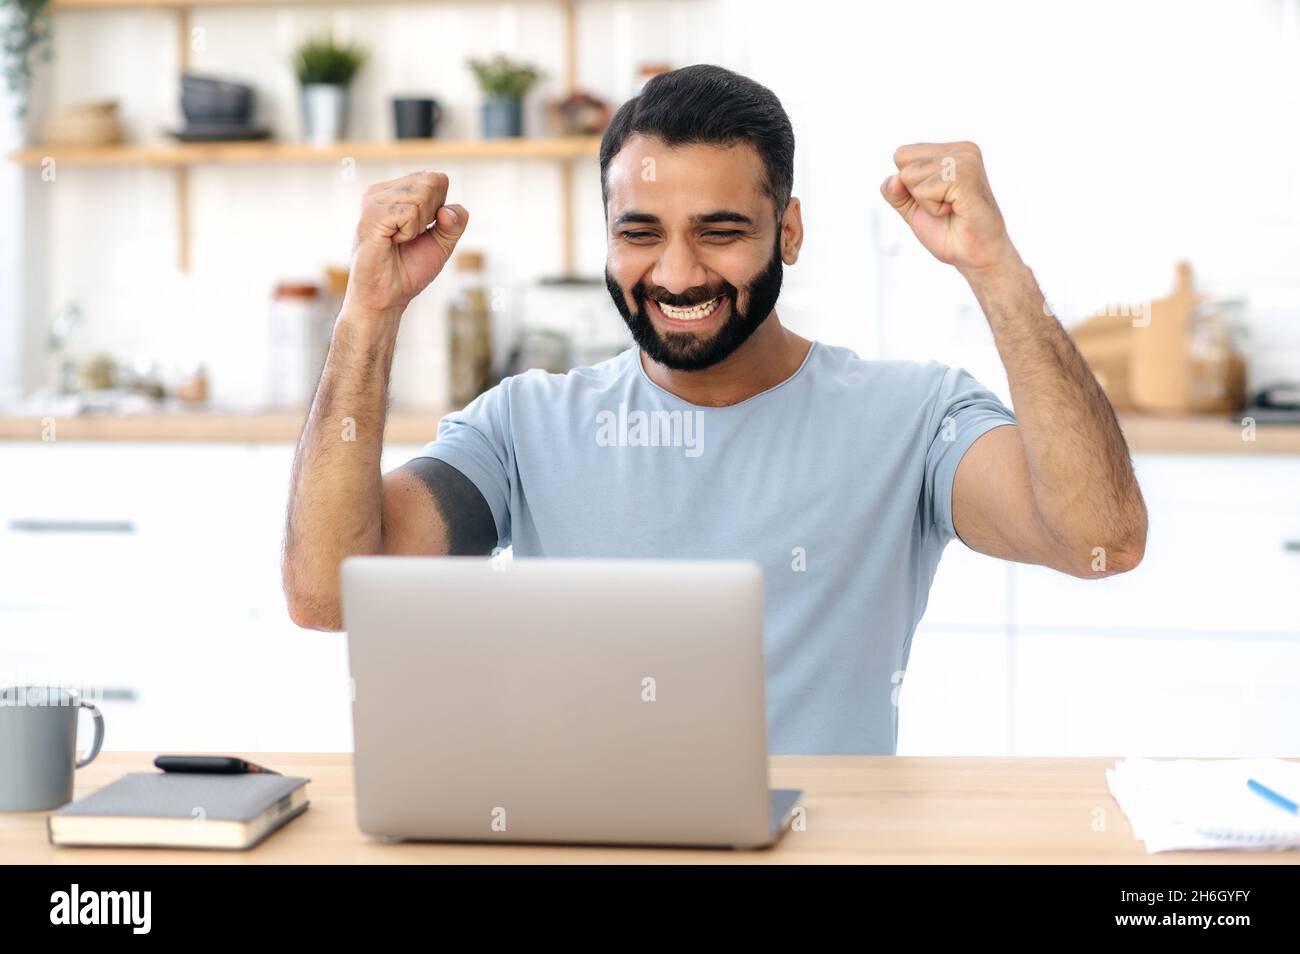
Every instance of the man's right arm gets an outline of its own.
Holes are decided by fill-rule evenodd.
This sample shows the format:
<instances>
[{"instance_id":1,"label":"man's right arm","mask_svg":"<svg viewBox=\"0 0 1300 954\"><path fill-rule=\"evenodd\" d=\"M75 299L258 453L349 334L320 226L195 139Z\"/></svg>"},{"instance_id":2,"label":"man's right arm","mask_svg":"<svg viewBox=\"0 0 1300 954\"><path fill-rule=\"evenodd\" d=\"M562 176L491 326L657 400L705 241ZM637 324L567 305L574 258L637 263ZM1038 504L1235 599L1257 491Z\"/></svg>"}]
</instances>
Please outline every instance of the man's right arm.
<instances>
[{"instance_id":1,"label":"man's right arm","mask_svg":"<svg viewBox=\"0 0 1300 954\"><path fill-rule=\"evenodd\" d=\"M400 318L410 300L432 281L446 263L469 218L462 206L444 206L448 180L438 173L422 173L370 187L364 197L345 301L336 321L320 383L298 443L293 465L281 571L290 615L300 627L330 630L342 628L338 566L349 555L487 553L496 544L496 528L487 502L468 479L443 461L420 457L384 476L380 468L389 379Z\"/></svg>"}]
</instances>

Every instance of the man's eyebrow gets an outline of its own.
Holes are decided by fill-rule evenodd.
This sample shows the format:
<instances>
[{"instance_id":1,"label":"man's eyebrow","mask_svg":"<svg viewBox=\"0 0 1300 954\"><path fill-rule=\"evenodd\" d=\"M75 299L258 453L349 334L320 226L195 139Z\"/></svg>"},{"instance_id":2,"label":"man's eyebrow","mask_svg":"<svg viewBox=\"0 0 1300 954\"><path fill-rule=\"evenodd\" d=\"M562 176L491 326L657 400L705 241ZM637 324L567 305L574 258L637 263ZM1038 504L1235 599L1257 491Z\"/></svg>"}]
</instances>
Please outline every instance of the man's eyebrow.
<instances>
[{"instance_id":1,"label":"man's eyebrow","mask_svg":"<svg viewBox=\"0 0 1300 954\"><path fill-rule=\"evenodd\" d=\"M694 216L691 220L696 224L735 223L754 227L754 221L749 217L738 212L727 210L719 210L710 213Z\"/></svg>"},{"instance_id":2,"label":"man's eyebrow","mask_svg":"<svg viewBox=\"0 0 1300 954\"><path fill-rule=\"evenodd\" d=\"M616 227L626 224L659 224L660 220L657 216L651 214L639 212L626 212L616 218L613 224Z\"/></svg>"},{"instance_id":3,"label":"man's eyebrow","mask_svg":"<svg viewBox=\"0 0 1300 954\"><path fill-rule=\"evenodd\" d=\"M754 227L754 221L750 217L738 212L730 210L717 210L712 212L693 216L691 220L694 225L725 223L731 223ZM652 214L632 211L624 213L617 217L613 224L615 228L627 224L660 224L660 218Z\"/></svg>"}]
</instances>

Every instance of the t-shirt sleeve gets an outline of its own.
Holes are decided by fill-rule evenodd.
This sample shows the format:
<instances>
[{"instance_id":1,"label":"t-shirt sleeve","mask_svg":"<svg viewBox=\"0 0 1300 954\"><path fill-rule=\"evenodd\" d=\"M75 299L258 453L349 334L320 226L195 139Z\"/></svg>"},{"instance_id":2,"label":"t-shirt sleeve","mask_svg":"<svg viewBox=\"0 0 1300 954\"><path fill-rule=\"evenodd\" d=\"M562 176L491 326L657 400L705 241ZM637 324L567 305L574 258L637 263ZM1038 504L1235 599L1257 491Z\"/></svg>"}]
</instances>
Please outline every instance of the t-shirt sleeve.
<instances>
[{"instance_id":1,"label":"t-shirt sleeve","mask_svg":"<svg viewBox=\"0 0 1300 954\"><path fill-rule=\"evenodd\" d=\"M436 440L428 443L417 456L442 460L468 478L483 496L493 514L500 548L510 544L510 514L509 505L514 467L514 451L510 426L509 377L477 397L463 409L447 414L439 423Z\"/></svg>"},{"instance_id":2,"label":"t-shirt sleeve","mask_svg":"<svg viewBox=\"0 0 1300 954\"><path fill-rule=\"evenodd\" d=\"M926 535L944 545L957 537L953 519L952 500L954 476L959 463L970 446L983 434L995 427L1017 423L1014 415L997 396L983 386L963 368L945 368L928 423L927 434L929 441L925 464L923 511Z\"/></svg>"}]
</instances>

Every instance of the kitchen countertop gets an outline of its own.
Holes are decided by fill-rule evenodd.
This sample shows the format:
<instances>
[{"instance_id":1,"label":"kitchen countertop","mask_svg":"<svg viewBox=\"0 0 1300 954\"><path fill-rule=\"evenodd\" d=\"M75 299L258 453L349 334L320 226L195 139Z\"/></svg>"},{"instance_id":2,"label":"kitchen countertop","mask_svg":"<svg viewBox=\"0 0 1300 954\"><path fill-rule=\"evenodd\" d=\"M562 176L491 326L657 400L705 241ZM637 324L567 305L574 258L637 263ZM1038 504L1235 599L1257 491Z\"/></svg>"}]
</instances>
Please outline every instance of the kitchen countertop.
<instances>
[{"instance_id":1,"label":"kitchen countertop","mask_svg":"<svg viewBox=\"0 0 1300 954\"><path fill-rule=\"evenodd\" d=\"M1254 430L1253 440L1243 439L1248 434L1241 424L1224 416L1165 416L1138 414L1120 414L1119 419L1131 451L1145 453L1294 454L1300 454L1300 425L1284 424L1257 424Z\"/></svg>"},{"instance_id":2,"label":"kitchen countertop","mask_svg":"<svg viewBox=\"0 0 1300 954\"><path fill-rule=\"evenodd\" d=\"M56 440L296 443L305 415L297 410L253 413L203 412L126 415L104 414L54 417ZM1257 425L1253 441L1243 440L1243 427L1226 417L1166 416L1123 414L1119 418L1132 452L1150 453L1300 454L1300 425ZM385 440L391 443L423 443L433 439L441 414L431 411L393 411L388 418ZM0 415L0 441L40 442L49 417Z\"/></svg>"},{"instance_id":3,"label":"kitchen countertop","mask_svg":"<svg viewBox=\"0 0 1300 954\"><path fill-rule=\"evenodd\" d=\"M0 415L0 441L41 442L44 438L46 424L53 422L55 440L117 441L126 442L201 442L296 443L305 418L305 411L273 411L269 412L194 412L127 415L95 414L44 417ZM431 411L394 411L388 415L384 439L391 443L424 443L434 438L441 414Z\"/></svg>"}]
</instances>

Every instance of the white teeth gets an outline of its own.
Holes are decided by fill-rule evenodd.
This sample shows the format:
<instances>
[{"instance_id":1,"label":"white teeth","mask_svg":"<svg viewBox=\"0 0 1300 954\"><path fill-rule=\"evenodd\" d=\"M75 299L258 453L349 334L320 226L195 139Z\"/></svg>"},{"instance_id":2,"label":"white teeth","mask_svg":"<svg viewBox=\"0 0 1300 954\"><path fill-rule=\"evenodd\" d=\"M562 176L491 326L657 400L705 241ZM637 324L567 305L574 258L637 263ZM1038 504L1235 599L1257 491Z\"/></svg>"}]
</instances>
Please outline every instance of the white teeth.
<instances>
[{"instance_id":1,"label":"white teeth","mask_svg":"<svg viewBox=\"0 0 1300 954\"><path fill-rule=\"evenodd\" d=\"M687 308L680 308L660 302L656 302L658 306L666 316L675 320L690 321L702 319L711 313L720 298L716 298Z\"/></svg>"}]
</instances>

